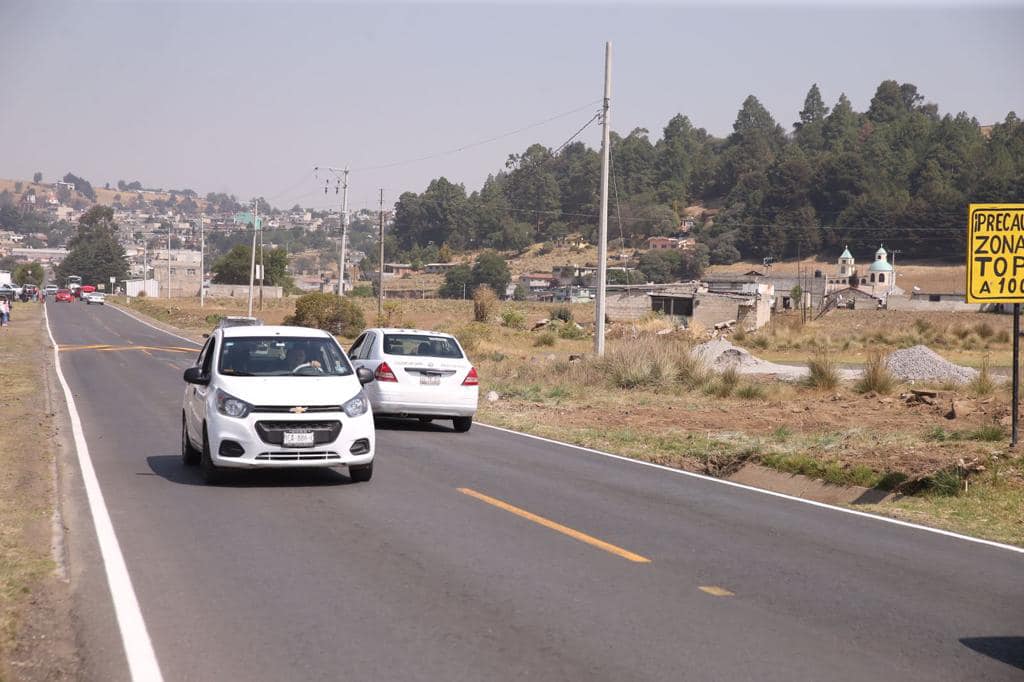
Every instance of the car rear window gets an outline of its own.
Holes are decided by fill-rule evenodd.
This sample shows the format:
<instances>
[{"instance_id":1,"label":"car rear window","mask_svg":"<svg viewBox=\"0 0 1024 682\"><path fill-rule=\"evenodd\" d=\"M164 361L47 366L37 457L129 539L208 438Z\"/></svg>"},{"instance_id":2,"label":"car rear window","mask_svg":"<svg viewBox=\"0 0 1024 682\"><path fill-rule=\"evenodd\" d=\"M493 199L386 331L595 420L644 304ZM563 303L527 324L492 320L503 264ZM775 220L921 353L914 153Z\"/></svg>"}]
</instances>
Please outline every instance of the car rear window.
<instances>
[{"instance_id":1,"label":"car rear window","mask_svg":"<svg viewBox=\"0 0 1024 682\"><path fill-rule=\"evenodd\" d=\"M463 353L453 338L440 336L413 334L385 334L383 341L384 354L400 356L411 356L456 359L464 358Z\"/></svg>"}]
</instances>

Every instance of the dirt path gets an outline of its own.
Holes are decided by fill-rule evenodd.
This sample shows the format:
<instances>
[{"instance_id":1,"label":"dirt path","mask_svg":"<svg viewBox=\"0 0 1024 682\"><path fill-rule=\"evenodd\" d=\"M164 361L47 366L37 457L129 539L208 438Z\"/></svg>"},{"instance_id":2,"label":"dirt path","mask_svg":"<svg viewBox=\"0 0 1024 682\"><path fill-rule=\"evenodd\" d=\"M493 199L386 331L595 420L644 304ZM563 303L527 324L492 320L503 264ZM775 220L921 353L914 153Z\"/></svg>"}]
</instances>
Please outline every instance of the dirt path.
<instances>
[{"instance_id":1,"label":"dirt path","mask_svg":"<svg viewBox=\"0 0 1024 682\"><path fill-rule=\"evenodd\" d=\"M0 680L71 680L77 677L77 660L70 614L70 589L61 566L54 559L56 486L56 413L64 408L58 395L51 390L48 375L52 356L40 304L15 304L10 327L0 330L0 489Z\"/></svg>"}]
</instances>

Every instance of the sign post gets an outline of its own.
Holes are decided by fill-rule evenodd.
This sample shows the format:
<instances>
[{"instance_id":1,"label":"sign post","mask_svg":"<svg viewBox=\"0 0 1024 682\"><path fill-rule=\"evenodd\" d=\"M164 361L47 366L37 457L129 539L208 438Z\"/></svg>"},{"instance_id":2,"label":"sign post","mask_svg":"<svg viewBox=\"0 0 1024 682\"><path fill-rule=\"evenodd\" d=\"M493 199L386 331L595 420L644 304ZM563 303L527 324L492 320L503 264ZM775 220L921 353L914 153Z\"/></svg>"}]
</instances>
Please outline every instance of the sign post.
<instances>
[{"instance_id":1,"label":"sign post","mask_svg":"<svg viewBox=\"0 0 1024 682\"><path fill-rule=\"evenodd\" d=\"M1020 373L1019 366L1021 304L1024 300L1024 204L970 204L967 231L967 276L966 299L967 303L1013 303L1013 344L1011 448L1018 444L1019 396Z\"/></svg>"}]
</instances>

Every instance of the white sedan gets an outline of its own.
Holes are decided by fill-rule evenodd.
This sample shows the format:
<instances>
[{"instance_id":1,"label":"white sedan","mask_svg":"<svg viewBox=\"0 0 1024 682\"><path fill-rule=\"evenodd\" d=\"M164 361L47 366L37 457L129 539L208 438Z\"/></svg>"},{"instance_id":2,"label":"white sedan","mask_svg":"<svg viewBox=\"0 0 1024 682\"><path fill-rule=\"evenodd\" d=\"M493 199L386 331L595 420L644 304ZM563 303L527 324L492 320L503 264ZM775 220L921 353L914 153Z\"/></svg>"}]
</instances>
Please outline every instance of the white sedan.
<instances>
[{"instance_id":1,"label":"white sedan","mask_svg":"<svg viewBox=\"0 0 1024 682\"><path fill-rule=\"evenodd\" d=\"M456 432L465 432L470 429L478 404L479 381L477 372L454 336L439 332L413 329L373 328L364 331L349 350L349 356L354 365L373 372L375 380L366 390L376 416L414 417L425 423L437 419L451 419Z\"/></svg>"},{"instance_id":2,"label":"white sedan","mask_svg":"<svg viewBox=\"0 0 1024 682\"><path fill-rule=\"evenodd\" d=\"M81 297L88 304L94 304L105 305L105 294L98 292L88 292Z\"/></svg>"},{"instance_id":3,"label":"white sedan","mask_svg":"<svg viewBox=\"0 0 1024 682\"><path fill-rule=\"evenodd\" d=\"M366 482L372 477L375 440L373 416L362 385L373 381L372 373L364 369L354 370L337 341L327 332L309 328L261 325L219 328L208 338L193 367L184 371L185 388L181 416L181 453L185 465L199 465L206 482L215 483L226 468L346 467L353 482Z\"/></svg>"}]
</instances>

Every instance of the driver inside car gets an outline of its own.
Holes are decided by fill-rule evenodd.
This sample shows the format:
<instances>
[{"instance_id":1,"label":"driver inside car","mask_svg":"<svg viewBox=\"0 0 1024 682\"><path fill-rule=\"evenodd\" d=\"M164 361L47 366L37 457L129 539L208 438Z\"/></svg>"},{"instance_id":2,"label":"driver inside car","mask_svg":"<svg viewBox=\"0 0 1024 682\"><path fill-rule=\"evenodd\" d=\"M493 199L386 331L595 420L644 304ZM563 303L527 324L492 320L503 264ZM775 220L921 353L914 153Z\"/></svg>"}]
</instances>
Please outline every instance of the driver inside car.
<instances>
[{"instance_id":1,"label":"driver inside car","mask_svg":"<svg viewBox=\"0 0 1024 682\"><path fill-rule=\"evenodd\" d=\"M306 368L312 368L318 370L321 368L320 362L314 359L307 361L306 351L304 348L296 346L289 350L286 357L287 366L291 368L291 372L295 373Z\"/></svg>"}]
</instances>

